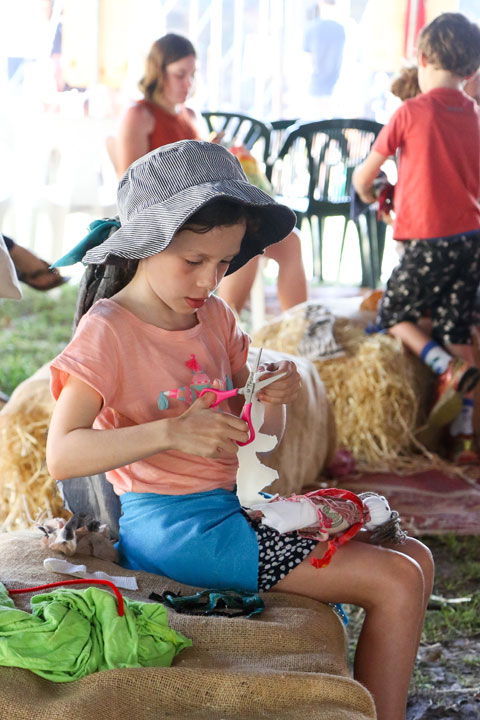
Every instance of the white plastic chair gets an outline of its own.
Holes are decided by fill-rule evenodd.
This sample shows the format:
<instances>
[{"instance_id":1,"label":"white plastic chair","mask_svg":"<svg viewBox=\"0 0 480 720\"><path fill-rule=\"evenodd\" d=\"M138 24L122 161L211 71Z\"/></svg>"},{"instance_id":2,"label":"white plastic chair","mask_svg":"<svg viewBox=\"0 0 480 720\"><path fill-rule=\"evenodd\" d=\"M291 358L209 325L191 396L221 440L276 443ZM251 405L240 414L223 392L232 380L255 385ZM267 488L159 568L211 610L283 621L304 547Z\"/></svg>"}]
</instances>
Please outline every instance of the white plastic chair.
<instances>
[{"instance_id":1,"label":"white plastic chair","mask_svg":"<svg viewBox=\"0 0 480 720\"><path fill-rule=\"evenodd\" d=\"M39 213L44 210L49 218L52 229L52 257L58 257L63 253L65 224L68 213L84 212L95 218L114 216L117 212L116 198L117 180L106 151L105 140L108 131L103 122L87 118L71 120L59 120L58 133L51 142L46 161L45 173L46 181L33 208L30 223L30 247L34 246Z\"/></svg>"}]
</instances>

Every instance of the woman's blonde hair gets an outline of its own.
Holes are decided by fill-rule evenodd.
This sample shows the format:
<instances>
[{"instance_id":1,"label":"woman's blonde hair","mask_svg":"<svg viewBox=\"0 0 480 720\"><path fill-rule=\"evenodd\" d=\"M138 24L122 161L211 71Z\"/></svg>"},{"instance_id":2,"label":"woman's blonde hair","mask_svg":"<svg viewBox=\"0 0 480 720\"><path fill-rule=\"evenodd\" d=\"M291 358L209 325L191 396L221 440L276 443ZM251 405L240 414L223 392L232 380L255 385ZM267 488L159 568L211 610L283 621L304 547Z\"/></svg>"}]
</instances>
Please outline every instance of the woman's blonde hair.
<instances>
[{"instance_id":1,"label":"woman's blonde hair","mask_svg":"<svg viewBox=\"0 0 480 720\"><path fill-rule=\"evenodd\" d=\"M144 75L139 83L139 87L146 100L154 100L163 90L164 73L167 66L172 63L192 55L196 57L196 53L193 45L187 38L173 33L169 33L155 41L152 46L146 59Z\"/></svg>"}]
</instances>

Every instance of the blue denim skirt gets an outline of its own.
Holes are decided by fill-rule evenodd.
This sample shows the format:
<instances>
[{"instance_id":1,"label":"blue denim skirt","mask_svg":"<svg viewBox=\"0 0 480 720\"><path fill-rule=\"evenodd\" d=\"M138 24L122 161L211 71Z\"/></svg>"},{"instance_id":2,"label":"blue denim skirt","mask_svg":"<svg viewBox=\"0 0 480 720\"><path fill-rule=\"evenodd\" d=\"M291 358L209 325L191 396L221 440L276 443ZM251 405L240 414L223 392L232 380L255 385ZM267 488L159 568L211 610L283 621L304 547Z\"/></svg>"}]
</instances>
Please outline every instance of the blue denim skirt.
<instances>
[{"instance_id":1,"label":"blue denim skirt","mask_svg":"<svg viewBox=\"0 0 480 720\"><path fill-rule=\"evenodd\" d=\"M183 495L166 495L151 493L126 493L121 496L122 514L120 518L119 541L117 546L121 565L129 569L146 571L168 577L185 584L200 587L254 592L258 591L259 548L255 531L245 517L236 494L223 488L209 491Z\"/></svg>"}]
</instances>

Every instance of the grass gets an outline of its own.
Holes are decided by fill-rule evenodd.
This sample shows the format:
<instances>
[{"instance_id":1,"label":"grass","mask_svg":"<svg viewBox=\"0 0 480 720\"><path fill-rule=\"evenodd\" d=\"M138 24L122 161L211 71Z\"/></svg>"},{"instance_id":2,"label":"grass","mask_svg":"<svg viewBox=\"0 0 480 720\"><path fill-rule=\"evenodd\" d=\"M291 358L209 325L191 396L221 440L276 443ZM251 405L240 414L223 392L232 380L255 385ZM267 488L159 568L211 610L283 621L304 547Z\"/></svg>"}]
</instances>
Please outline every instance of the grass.
<instances>
[{"instance_id":1,"label":"grass","mask_svg":"<svg viewBox=\"0 0 480 720\"><path fill-rule=\"evenodd\" d=\"M448 599L459 598L471 598L469 602L443 605L433 604L427 612L422 635L422 645L429 645L450 643L462 638L474 638L480 636L480 536L459 536L452 533L446 535L420 538L432 551L436 566L436 572L433 595ZM364 618L363 609L352 606L344 606L349 619L347 629L349 640L349 660L352 661L357 638ZM464 660L465 665L480 667L480 658L466 656ZM416 685L422 685L422 672L417 668Z\"/></svg>"},{"instance_id":2,"label":"grass","mask_svg":"<svg viewBox=\"0 0 480 720\"><path fill-rule=\"evenodd\" d=\"M71 337L73 316L76 302L77 289L75 285L68 284L44 294L23 285L24 298L20 301L8 300L0 300L0 390L9 395L18 384L31 375L40 367L54 358L65 346Z\"/></svg>"},{"instance_id":3,"label":"grass","mask_svg":"<svg viewBox=\"0 0 480 720\"><path fill-rule=\"evenodd\" d=\"M436 562L436 576L433 594L449 599L469 597L471 601L452 605L446 605L428 611L424 628L423 639L428 643L442 642L460 637L474 637L480 634L480 536L457 536L452 533L442 536L437 536L424 539L426 544L431 548Z\"/></svg>"}]
</instances>

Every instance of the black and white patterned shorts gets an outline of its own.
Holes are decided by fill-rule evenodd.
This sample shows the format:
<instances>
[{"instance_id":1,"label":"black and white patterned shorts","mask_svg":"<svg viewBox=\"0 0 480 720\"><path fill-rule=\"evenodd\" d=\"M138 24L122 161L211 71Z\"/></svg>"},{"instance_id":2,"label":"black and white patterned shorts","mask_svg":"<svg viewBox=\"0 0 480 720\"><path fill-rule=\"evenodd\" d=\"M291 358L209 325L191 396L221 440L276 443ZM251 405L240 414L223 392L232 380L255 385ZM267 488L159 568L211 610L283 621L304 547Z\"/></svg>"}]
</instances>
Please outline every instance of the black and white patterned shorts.
<instances>
[{"instance_id":1,"label":"black and white patterned shorts","mask_svg":"<svg viewBox=\"0 0 480 720\"><path fill-rule=\"evenodd\" d=\"M314 540L300 537L297 532L282 534L258 521L252 519L245 514L248 521L256 533L259 551L258 588L260 592L267 591L282 579L311 553L318 543Z\"/></svg>"},{"instance_id":2,"label":"black and white patterned shorts","mask_svg":"<svg viewBox=\"0 0 480 720\"><path fill-rule=\"evenodd\" d=\"M480 280L480 231L451 237L426 240L413 240L405 242L405 248L399 264L393 271L387 284L380 308L377 323L383 328L389 328L401 322L407 321L415 323L422 317L429 317L432 322L432 337L442 344L470 344L474 310L477 290Z\"/></svg>"}]
</instances>

